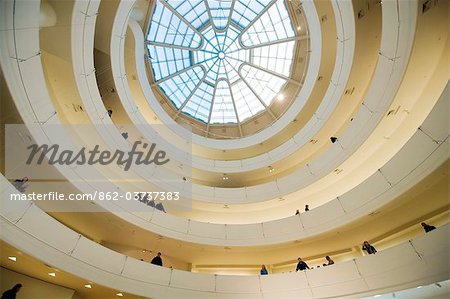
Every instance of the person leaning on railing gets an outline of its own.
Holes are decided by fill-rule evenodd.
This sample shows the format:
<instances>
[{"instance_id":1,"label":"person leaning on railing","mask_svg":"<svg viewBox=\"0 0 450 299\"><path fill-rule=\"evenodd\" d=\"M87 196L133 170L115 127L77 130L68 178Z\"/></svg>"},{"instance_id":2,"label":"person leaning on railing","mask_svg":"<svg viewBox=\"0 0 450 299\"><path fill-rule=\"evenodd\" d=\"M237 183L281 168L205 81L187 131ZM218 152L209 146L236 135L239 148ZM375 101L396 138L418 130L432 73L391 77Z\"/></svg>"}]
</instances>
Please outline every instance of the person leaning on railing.
<instances>
[{"instance_id":1,"label":"person leaning on railing","mask_svg":"<svg viewBox=\"0 0 450 299\"><path fill-rule=\"evenodd\" d=\"M374 246L370 245L368 241L364 241L362 248L362 250L364 250L369 254L375 254L377 251Z\"/></svg>"},{"instance_id":2,"label":"person leaning on railing","mask_svg":"<svg viewBox=\"0 0 450 299\"><path fill-rule=\"evenodd\" d=\"M311 269L310 268L299 256L298 261L298 263L296 268L296 272L298 271L302 271L307 269Z\"/></svg>"}]
</instances>

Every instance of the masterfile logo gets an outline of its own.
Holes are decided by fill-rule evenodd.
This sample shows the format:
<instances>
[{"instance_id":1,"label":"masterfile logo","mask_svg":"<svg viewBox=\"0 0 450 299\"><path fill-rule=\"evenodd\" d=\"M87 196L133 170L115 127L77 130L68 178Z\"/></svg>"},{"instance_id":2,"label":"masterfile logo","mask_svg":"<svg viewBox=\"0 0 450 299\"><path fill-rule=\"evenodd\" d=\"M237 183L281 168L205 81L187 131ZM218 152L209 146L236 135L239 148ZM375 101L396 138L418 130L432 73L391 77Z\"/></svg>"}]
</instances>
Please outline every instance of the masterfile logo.
<instances>
[{"instance_id":1,"label":"masterfile logo","mask_svg":"<svg viewBox=\"0 0 450 299\"><path fill-rule=\"evenodd\" d=\"M100 151L99 145L95 145L92 150L87 150L85 146L76 152L72 150L60 150L60 146L57 144L50 145L46 144L41 145L33 144L26 148L31 151L25 163L29 165L33 163L42 164L46 155L48 158L47 163L50 165L60 164L58 165L81 165L85 164L92 165L98 164L105 165L116 163L124 166L124 171L128 171L132 164L141 165L149 165L153 163L159 166L167 163L171 160L166 157L166 152L162 150L155 150L156 142L149 145L140 141L135 141L130 151L126 152L118 149L112 152L108 150ZM142 146L142 151L137 149Z\"/></svg>"},{"instance_id":2,"label":"masterfile logo","mask_svg":"<svg viewBox=\"0 0 450 299\"><path fill-rule=\"evenodd\" d=\"M141 211L143 204L151 203L155 205L163 202L166 210L187 210L191 209L192 191L192 184L184 178L192 176L191 142L180 142L175 145L168 139L175 134L172 127L146 124L141 126L109 125L59 125L38 123L25 125L7 124L5 132L5 176L20 194L12 197L14 201L28 200L39 201L46 205L46 209L59 212L84 210L83 202L87 198L92 198L94 202L107 205L112 209L133 211Z\"/></svg>"}]
</instances>

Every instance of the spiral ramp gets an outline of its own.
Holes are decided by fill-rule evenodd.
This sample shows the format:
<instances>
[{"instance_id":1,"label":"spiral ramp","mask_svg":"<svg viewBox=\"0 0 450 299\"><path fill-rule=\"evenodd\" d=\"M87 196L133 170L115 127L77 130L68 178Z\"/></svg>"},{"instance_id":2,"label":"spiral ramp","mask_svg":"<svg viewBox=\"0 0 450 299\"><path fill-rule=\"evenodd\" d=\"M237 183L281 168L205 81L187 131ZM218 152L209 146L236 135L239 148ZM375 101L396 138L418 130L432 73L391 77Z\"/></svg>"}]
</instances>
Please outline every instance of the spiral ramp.
<instances>
[{"instance_id":1,"label":"spiral ramp","mask_svg":"<svg viewBox=\"0 0 450 299\"><path fill-rule=\"evenodd\" d=\"M275 104L246 121L233 126L204 124L168 107L171 99L160 88L148 50L148 33L157 4L180 17L175 1L78 1L0 1L2 93L2 154L1 201L2 271L11 271L70 289L73 298L161 298L362 298L384 294L401 294L405 290L436 283L443 286L438 298L447 298L449 273L449 122L448 1L266 1L267 12L277 5L285 5L294 24L303 18L295 45L292 72L283 92L290 104L282 114ZM98 145L110 151L129 151L135 141L157 143L172 160L163 166L132 165L128 171L120 164L94 165L49 165L42 176L30 174L12 162L11 153L34 144L57 144L75 147ZM179 203L165 202L167 214L135 200L54 202L11 200L18 191L11 182L23 176L30 176L26 193L92 194L107 191L122 195L153 191L182 193ZM368 239L380 252L365 257L360 248L363 241ZM315 269L294 272L299 255ZM163 252L164 268L147 263L158 252ZM439 228L425 235L419 224L424 221ZM337 262L331 267L320 267L328 254ZM25 285L18 298L35 298ZM258 275L262 263L268 267L270 275ZM8 255L18 255L18 262L8 261ZM432 292L416 296L431 299ZM20 260L36 265L30 269ZM235 0L235 8L246 1ZM307 203L311 210L302 212Z\"/></svg>"}]
</instances>

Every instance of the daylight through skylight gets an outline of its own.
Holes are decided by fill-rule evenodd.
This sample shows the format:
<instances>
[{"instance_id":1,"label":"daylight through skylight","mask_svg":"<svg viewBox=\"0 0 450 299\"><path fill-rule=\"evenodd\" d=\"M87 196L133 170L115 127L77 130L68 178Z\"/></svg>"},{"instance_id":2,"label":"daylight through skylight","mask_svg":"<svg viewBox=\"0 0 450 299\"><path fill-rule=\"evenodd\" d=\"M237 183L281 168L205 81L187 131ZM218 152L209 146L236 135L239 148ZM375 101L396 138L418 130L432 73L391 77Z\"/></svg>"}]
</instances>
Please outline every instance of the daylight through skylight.
<instances>
[{"instance_id":1,"label":"daylight through skylight","mask_svg":"<svg viewBox=\"0 0 450 299\"><path fill-rule=\"evenodd\" d=\"M295 45L295 34L284 0L191 0L187 1L173 0L160 0L156 3L150 24L146 44L155 82L177 109L183 113L204 123L215 124L233 124L240 123L267 109L275 99L289 78Z\"/></svg>"}]
</instances>

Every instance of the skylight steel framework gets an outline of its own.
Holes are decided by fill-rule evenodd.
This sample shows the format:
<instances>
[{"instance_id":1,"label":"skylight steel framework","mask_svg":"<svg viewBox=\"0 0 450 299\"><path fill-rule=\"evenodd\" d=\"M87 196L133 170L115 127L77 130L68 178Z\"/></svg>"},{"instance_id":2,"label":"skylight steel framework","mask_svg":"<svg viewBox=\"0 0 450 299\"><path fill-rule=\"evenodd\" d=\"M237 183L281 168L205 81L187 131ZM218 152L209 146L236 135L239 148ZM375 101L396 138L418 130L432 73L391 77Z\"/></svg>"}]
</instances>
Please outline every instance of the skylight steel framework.
<instances>
[{"instance_id":1,"label":"skylight steel framework","mask_svg":"<svg viewBox=\"0 0 450 299\"><path fill-rule=\"evenodd\" d=\"M181 113L207 125L238 125L265 111L276 121L277 116L271 112L271 105L288 82L301 85L298 81L291 78L292 64L297 43L306 37L295 33L285 0L191 0L187 1L173 0L157 0L150 21L146 44L154 82L178 111L173 118L177 119Z\"/></svg>"}]
</instances>

